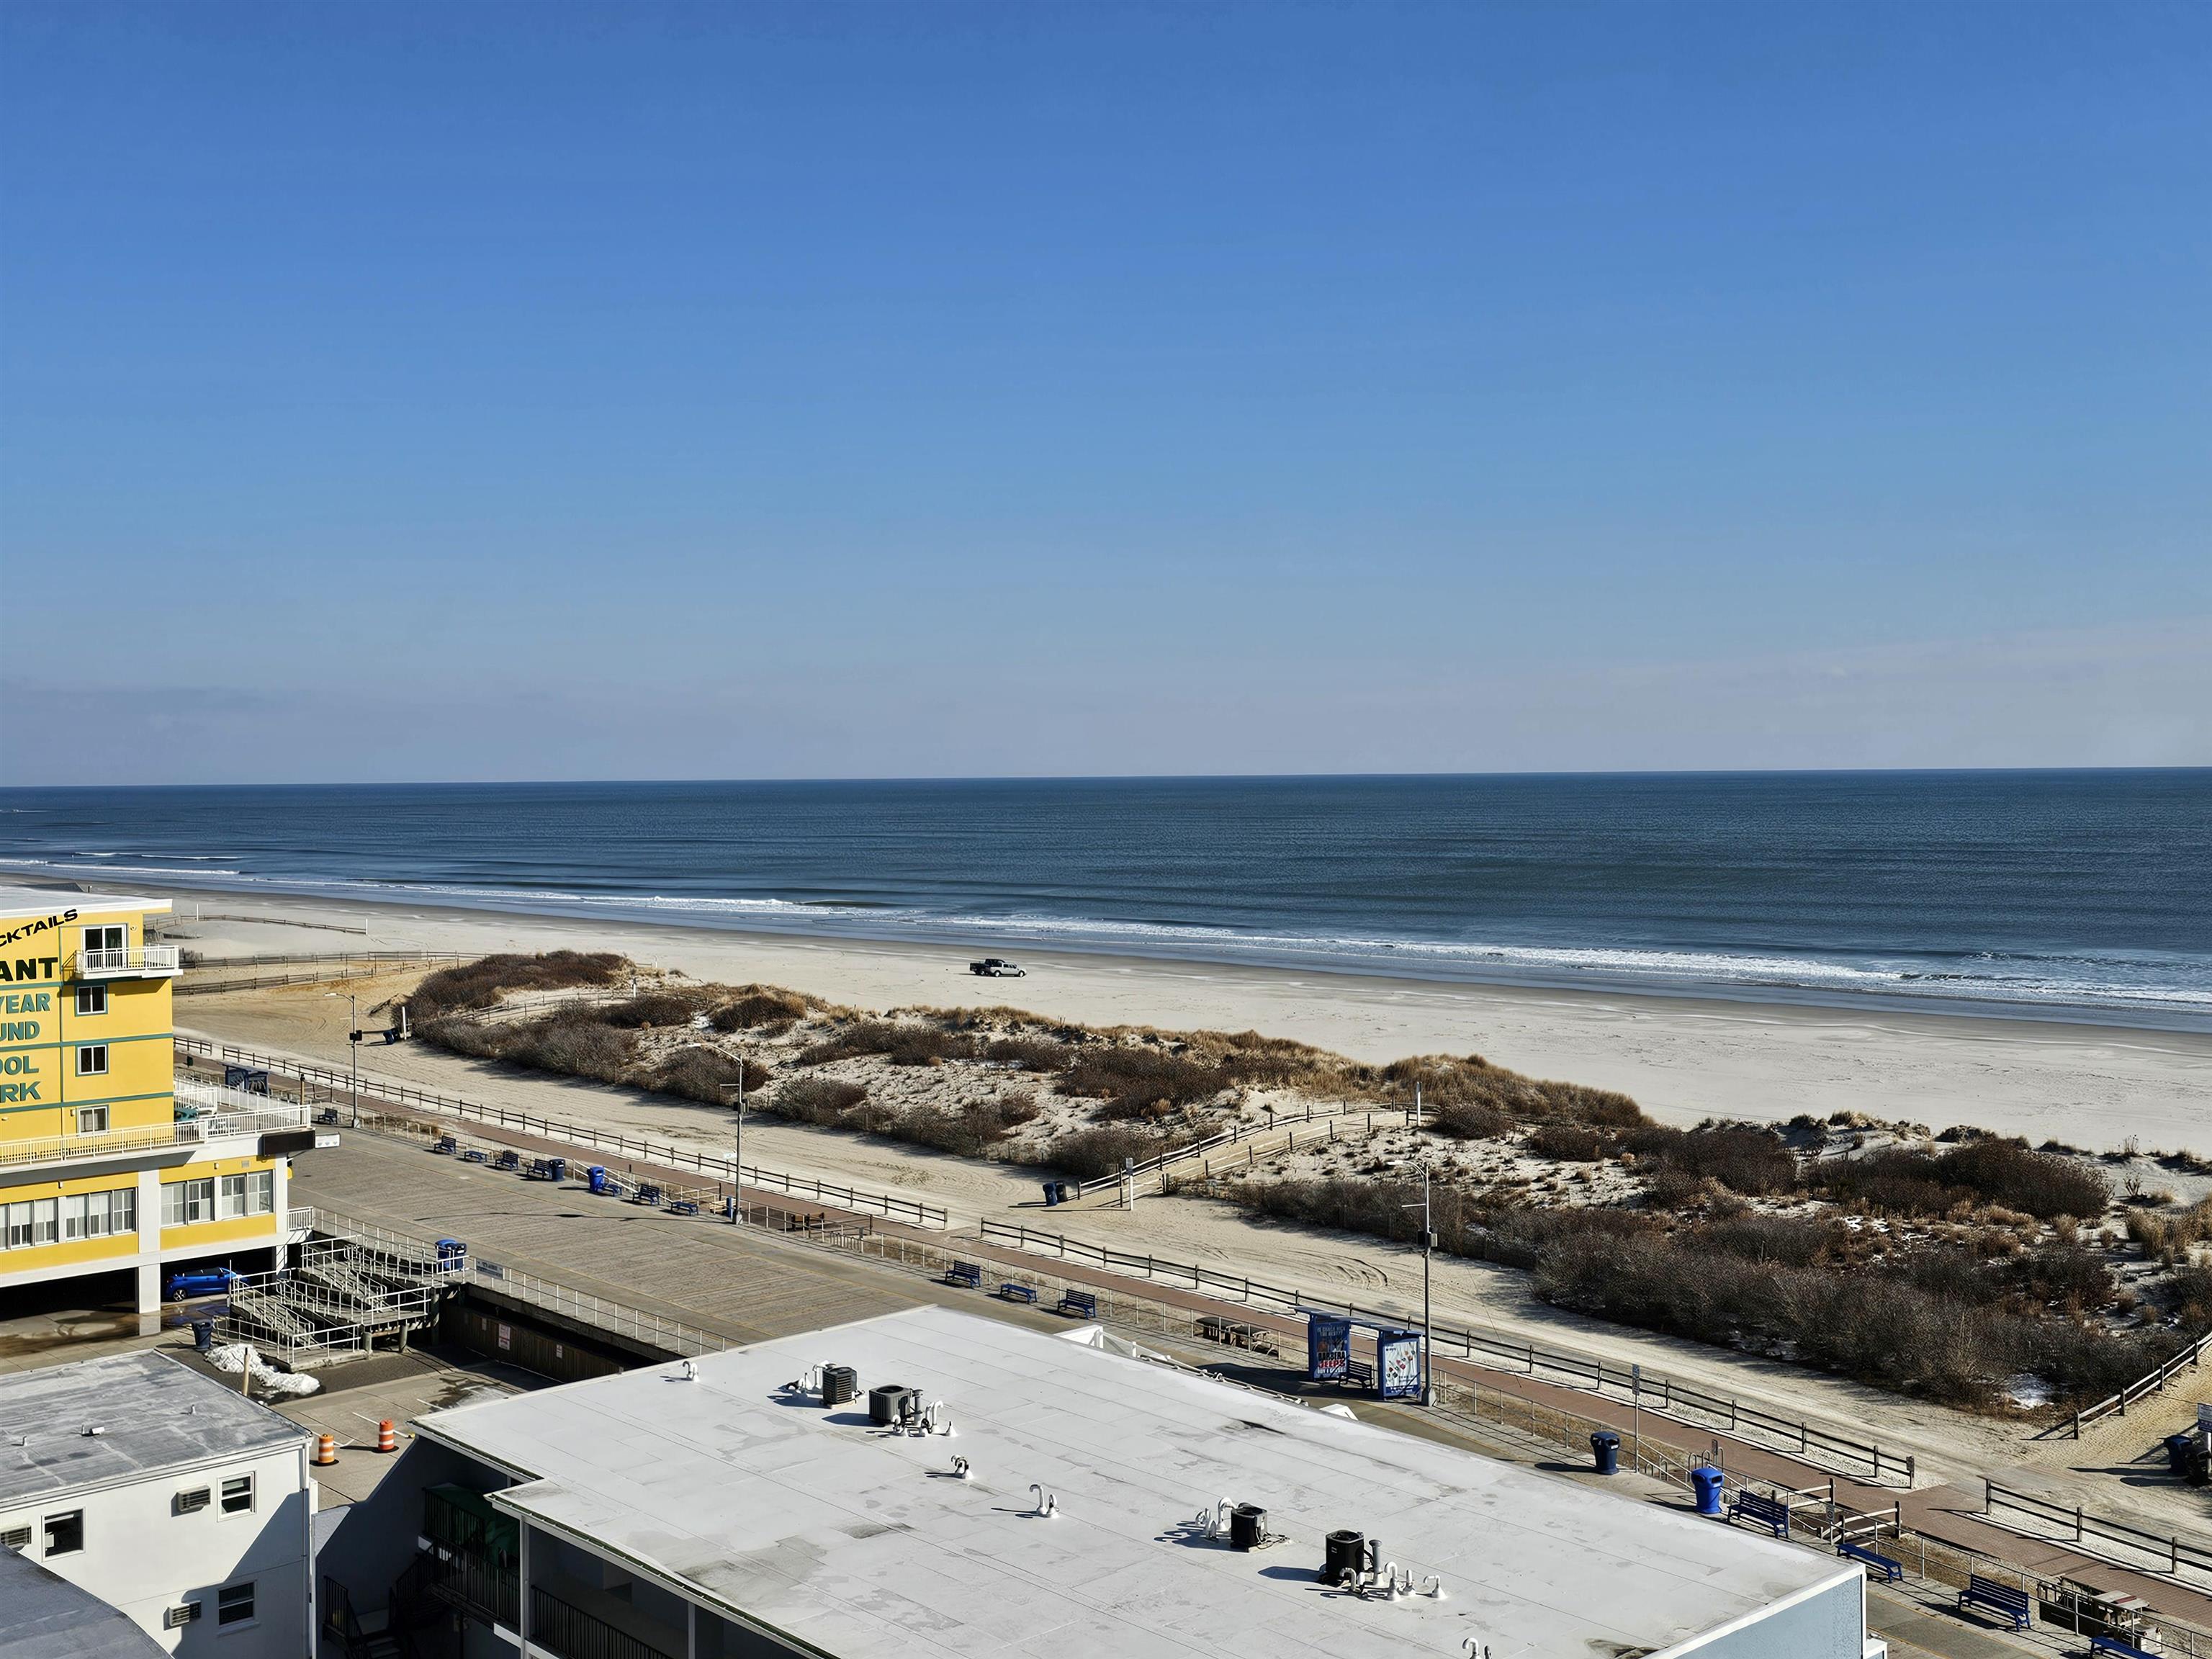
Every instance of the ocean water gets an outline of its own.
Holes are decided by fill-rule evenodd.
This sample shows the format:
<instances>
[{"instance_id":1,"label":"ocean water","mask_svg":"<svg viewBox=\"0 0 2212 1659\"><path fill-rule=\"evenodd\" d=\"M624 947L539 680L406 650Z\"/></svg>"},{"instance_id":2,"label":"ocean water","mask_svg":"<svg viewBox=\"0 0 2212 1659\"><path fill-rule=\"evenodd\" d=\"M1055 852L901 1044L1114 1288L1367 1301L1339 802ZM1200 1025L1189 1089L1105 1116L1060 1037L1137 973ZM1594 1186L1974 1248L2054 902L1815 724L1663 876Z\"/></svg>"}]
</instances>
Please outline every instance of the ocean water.
<instances>
[{"instance_id":1,"label":"ocean water","mask_svg":"<svg viewBox=\"0 0 2212 1659\"><path fill-rule=\"evenodd\" d=\"M2146 1025L2212 1029L2212 769L2156 771L416 786L0 791L0 879L47 875L647 920L745 930L933 940L1011 953L1024 945L1460 980L2092 1018Z\"/></svg>"}]
</instances>

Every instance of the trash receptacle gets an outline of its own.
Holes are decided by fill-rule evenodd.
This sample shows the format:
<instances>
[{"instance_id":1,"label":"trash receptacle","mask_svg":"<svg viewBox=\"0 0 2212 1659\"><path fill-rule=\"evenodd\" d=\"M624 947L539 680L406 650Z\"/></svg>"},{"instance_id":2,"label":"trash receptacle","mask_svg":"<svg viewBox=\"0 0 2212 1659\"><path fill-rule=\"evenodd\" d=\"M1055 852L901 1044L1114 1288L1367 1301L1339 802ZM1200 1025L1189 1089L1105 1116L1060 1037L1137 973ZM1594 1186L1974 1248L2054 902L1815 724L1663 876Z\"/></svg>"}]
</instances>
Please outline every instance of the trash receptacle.
<instances>
[{"instance_id":1,"label":"trash receptacle","mask_svg":"<svg viewBox=\"0 0 2212 1659\"><path fill-rule=\"evenodd\" d=\"M605 1166L592 1165L586 1171L590 1192L595 1194L604 1194L607 1189L607 1172Z\"/></svg>"},{"instance_id":2,"label":"trash receptacle","mask_svg":"<svg viewBox=\"0 0 2212 1659\"><path fill-rule=\"evenodd\" d=\"M2212 1483L2212 1454L2203 1446L2192 1443L2189 1449L2183 1472L2186 1482L2194 1486L2202 1487Z\"/></svg>"},{"instance_id":3,"label":"trash receptacle","mask_svg":"<svg viewBox=\"0 0 2212 1659\"><path fill-rule=\"evenodd\" d=\"M1589 1435L1589 1443L1593 1450L1595 1471L1600 1474L1609 1475L1617 1473L1620 1437L1617 1433L1601 1431Z\"/></svg>"},{"instance_id":4,"label":"trash receptacle","mask_svg":"<svg viewBox=\"0 0 2212 1659\"><path fill-rule=\"evenodd\" d=\"M1048 1206L1056 1206L1060 1201L1060 1188L1058 1183L1051 1182L1041 1182L1042 1188L1045 1204Z\"/></svg>"},{"instance_id":5,"label":"trash receptacle","mask_svg":"<svg viewBox=\"0 0 2212 1659\"><path fill-rule=\"evenodd\" d=\"M1056 1202L1063 1204L1071 1201L1068 1183L1056 1181L1054 1184Z\"/></svg>"},{"instance_id":6,"label":"trash receptacle","mask_svg":"<svg viewBox=\"0 0 2212 1659\"><path fill-rule=\"evenodd\" d=\"M1722 1498L1724 1477L1722 1469L1710 1467L1693 1468L1690 1472L1695 1498L1696 1511L1699 1516L1717 1516L1722 1513Z\"/></svg>"},{"instance_id":7,"label":"trash receptacle","mask_svg":"<svg viewBox=\"0 0 2212 1659\"><path fill-rule=\"evenodd\" d=\"M195 1320L190 1322L195 1348L199 1353L207 1354L211 1351L214 1324L210 1320Z\"/></svg>"},{"instance_id":8,"label":"trash receptacle","mask_svg":"<svg viewBox=\"0 0 2212 1659\"><path fill-rule=\"evenodd\" d=\"M550 1179L556 1183L563 1182L567 1177L567 1160L562 1158L556 1157L545 1160Z\"/></svg>"}]
</instances>

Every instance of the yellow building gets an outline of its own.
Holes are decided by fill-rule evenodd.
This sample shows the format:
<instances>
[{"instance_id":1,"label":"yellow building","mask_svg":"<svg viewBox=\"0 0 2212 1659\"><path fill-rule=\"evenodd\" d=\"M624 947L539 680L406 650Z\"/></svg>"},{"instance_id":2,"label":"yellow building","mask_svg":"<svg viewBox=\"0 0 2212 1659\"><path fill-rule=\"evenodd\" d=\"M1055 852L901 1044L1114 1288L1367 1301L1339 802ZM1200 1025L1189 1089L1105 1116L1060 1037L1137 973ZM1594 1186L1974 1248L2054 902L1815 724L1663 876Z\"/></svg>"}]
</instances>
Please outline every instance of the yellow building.
<instances>
[{"instance_id":1,"label":"yellow building","mask_svg":"<svg viewBox=\"0 0 2212 1659\"><path fill-rule=\"evenodd\" d=\"M275 1266L287 1241L288 1154L313 1143L303 1108L235 1090L174 1081L171 983L179 967L177 947L148 941L146 921L169 910L167 900L0 887L0 1315L20 1287L94 1274L113 1277L85 1291L104 1303L132 1293L143 1319L159 1314L166 1266L208 1263L256 1272Z\"/></svg>"}]
</instances>

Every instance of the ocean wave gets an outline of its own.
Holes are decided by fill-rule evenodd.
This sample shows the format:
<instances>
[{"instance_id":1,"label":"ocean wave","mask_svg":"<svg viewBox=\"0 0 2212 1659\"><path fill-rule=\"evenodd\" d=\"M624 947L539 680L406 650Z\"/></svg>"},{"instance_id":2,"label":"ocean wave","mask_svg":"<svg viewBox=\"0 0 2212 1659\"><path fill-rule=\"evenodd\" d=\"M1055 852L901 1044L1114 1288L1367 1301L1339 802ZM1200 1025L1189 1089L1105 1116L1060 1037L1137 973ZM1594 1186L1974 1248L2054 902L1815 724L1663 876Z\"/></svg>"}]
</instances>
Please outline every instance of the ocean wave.
<instances>
[{"instance_id":1,"label":"ocean wave","mask_svg":"<svg viewBox=\"0 0 2212 1659\"><path fill-rule=\"evenodd\" d=\"M1981 951L1947 960L1904 957L1860 960L1764 951L1411 938L1357 933L1332 933L1056 915L1034 910L983 915L893 902L705 895L586 892L558 889L245 873L234 868L161 864L75 866L48 860L0 857L0 866L109 878L127 875L242 890L659 921L780 932L1020 944L1048 948L1469 980L1583 987L1802 994L1854 1002L1866 997L2212 1017L2212 963L2148 960L2106 952L2041 957Z\"/></svg>"}]
</instances>

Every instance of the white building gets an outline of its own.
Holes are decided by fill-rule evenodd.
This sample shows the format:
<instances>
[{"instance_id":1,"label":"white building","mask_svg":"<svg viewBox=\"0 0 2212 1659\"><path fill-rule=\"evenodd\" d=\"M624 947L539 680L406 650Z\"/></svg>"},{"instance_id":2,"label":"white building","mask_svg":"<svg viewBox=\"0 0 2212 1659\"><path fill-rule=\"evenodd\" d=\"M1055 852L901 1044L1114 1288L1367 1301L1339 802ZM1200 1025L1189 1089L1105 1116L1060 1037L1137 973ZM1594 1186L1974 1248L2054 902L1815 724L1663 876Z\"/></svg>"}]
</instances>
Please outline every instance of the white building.
<instances>
[{"instance_id":1,"label":"white building","mask_svg":"<svg viewBox=\"0 0 2212 1659\"><path fill-rule=\"evenodd\" d=\"M0 1376L0 1542L112 1605L181 1659L295 1659L311 1650L312 1516L316 1504L305 1430L166 1355L143 1352Z\"/></svg>"},{"instance_id":2,"label":"white building","mask_svg":"<svg viewBox=\"0 0 2212 1659\"><path fill-rule=\"evenodd\" d=\"M1864 1659L1864 1580L1857 1565L1680 1512L1615 1497L1175 1368L942 1309L923 1308L804 1336L426 1415L404 1462L335 1534L322 1558L372 1630L387 1605L401 1626L458 1612L469 1621L464 1654L551 1656L733 1659L786 1654L899 1659L926 1650L1079 1659L1222 1655L1370 1659L1488 1651L1492 1657L1699 1655L1701 1659ZM1410 1594L1359 1594L1322 1577L1325 1540L1340 1532L1372 1540ZM951 1433L908 1434L871 1424L868 1389L879 1383L915 1389ZM858 1371L858 1401L827 1407L800 1382L825 1364ZM1255 1504L1267 1543L1245 1551L1200 1522Z\"/></svg>"}]
</instances>

